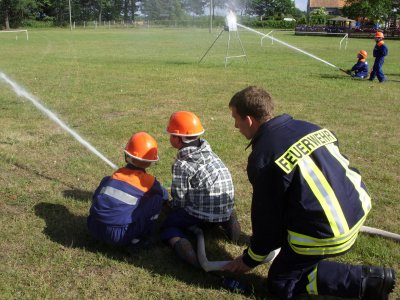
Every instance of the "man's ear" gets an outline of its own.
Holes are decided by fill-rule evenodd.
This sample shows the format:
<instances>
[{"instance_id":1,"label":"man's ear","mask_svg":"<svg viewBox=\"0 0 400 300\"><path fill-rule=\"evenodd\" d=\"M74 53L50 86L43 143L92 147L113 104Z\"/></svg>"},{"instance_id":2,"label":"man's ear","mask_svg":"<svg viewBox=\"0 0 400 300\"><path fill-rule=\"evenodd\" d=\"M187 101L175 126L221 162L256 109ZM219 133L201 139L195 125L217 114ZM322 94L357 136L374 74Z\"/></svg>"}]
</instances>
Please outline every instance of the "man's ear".
<instances>
[{"instance_id":1,"label":"man's ear","mask_svg":"<svg viewBox=\"0 0 400 300\"><path fill-rule=\"evenodd\" d=\"M254 118L251 116L247 115L245 118L246 124L249 126L247 127L251 127L254 122Z\"/></svg>"},{"instance_id":2,"label":"man's ear","mask_svg":"<svg viewBox=\"0 0 400 300\"><path fill-rule=\"evenodd\" d=\"M254 133L257 131L261 124L261 122L252 116L246 116L246 122L248 125L251 131Z\"/></svg>"},{"instance_id":3,"label":"man's ear","mask_svg":"<svg viewBox=\"0 0 400 300\"><path fill-rule=\"evenodd\" d=\"M254 127L255 125L258 129L258 127L260 123L259 121L252 116L246 116L246 121L249 127Z\"/></svg>"}]
</instances>

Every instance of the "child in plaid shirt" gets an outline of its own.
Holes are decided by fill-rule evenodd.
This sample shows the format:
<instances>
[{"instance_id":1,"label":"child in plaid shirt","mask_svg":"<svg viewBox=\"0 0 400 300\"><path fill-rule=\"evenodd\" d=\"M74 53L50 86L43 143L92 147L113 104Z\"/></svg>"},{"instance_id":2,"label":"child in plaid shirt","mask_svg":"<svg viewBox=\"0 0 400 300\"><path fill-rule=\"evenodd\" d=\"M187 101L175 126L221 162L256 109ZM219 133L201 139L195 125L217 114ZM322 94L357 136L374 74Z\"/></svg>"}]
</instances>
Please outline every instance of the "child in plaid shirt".
<instances>
[{"instance_id":1,"label":"child in plaid shirt","mask_svg":"<svg viewBox=\"0 0 400 300\"><path fill-rule=\"evenodd\" d=\"M180 111L172 114L169 121L167 131L170 135L170 144L178 150L177 157L172 167L173 178L171 188L172 199L170 206L175 209L170 213L162 225L161 239L172 247L179 257L194 266L198 266L197 257L195 252L184 231L194 225L201 225L205 223L211 223L223 226L230 240L237 242L240 235L240 227L233 209L234 205L234 188L230 172L204 139L198 138L205 132L196 114L185 111Z\"/></svg>"}]
</instances>

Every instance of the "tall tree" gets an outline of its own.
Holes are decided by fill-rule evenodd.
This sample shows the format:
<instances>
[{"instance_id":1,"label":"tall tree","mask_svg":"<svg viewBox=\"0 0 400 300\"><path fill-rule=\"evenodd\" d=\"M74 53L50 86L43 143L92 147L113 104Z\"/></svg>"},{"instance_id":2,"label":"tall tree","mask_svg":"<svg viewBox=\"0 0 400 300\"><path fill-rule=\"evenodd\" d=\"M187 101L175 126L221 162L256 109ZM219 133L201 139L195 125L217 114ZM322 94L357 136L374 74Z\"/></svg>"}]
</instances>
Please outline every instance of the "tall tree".
<instances>
[{"instance_id":1,"label":"tall tree","mask_svg":"<svg viewBox=\"0 0 400 300\"><path fill-rule=\"evenodd\" d=\"M0 27L5 27L8 31L11 26L17 26L23 19L35 14L37 10L37 4L35 0L0 0L0 17L3 25Z\"/></svg>"},{"instance_id":2,"label":"tall tree","mask_svg":"<svg viewBox=\"0 0 400 300\"><path fill-rule=\"evenodd\" d=\"M37 18L38 19L40 20L45 17L51 15L48 13L50 10L51 4L50 0L36 0Z\"/></svg>"},{"instance_id":3,"label":"tall tree","mask_svg":"<svg viewBox=\"0 0 400 300\"><path fill-rule=\"evenodd\" d=\"M360 17L364 19L369 19L375 22L383 21L384 20L386 21L391 12L393 8L393 0L346 0L343 9L343 14L350 18L356 19Z\"/></svg>"},{"instance_id":4,"label":"tall tree","mask_svg":"<svg viewBox=\"0 0 400 300\"><path fill-rule=\"evenodd\" d=\"M171 0L168 7L172 8L170 10L169 8L170 19L179 20L181 20L182 19L184 15L184 11L182 6L182 2L179 0Z\"/></svg>"},{"instance_id":5,"label":"tall tree","mask_svg":"<svg viewBox=\"0 0 400 300\"><path fill-rule=\"evenodd\" d=\"M292 14L295 8L293 0L252 0L250 4L249 11L247 12L255 14L260 17L266 16L267 17L278 15L283 15Z\"/></svg>"},{"instance_id":6,"label":"tall tree","mask_svg":"<svg viewBox=\"0 0 400 300\"><path fill-rule=\"evenodd\" d=\"M3 26L5 26L5 29L9 30L10 28L10 16L15 9L15 1L11 0L0 0L0 14L2 21Z\"/></svg>"},{"instance_id":7,"label":"tall tree","mask_svg":"<svg viewBox=\"0 0 400 300\"><path fill-rule=\"evenodd\" d=\"M251 8L252 0L241 0L236 3L236 11L238 11L239 10L241 15L246 14L251 10Z\"/></svg>"},{"instance_id":8,"label":"tall tree","mask_svg":"<svg viewBox=\"0 0 400 300\"><path fill-rule=\"evenodd\" d=\"M68 20L69 12L68 1L62 0L50 0L50 5L51 9L50 13L54 18L55 16L55 24L58 25L62 26L68 23L67 20Z\"/></svg>"},{"instance_id":9,"label":"tall tree","mask_svg":"<svg viewBox=\"0 0 400 300\"><path fill-rule=\"evenodd\" d=\"M135 12L137 11L137 7L136 2L135 0L122 0L122 5L123 11L122 9L123 18L125 22L129 21L133 21L134 19Z\"/></svg>"},{"instance_id":10,"label":"tall tree","mask_svg":"<svg viewBox=\"0 0 400 300\"><path fill-rule=\"evenodd\" d=\"M206 0L183 0L183 8L189 13L196 15L201 15L204 13L204 9L208 3L208 1Z\"/></svg>"},{"instance_id":11,"label":"tall tree","mask_svg":"<svg viewBox=\"0 0 400 300\"><path fill-rule=\"evenodd\" d=\"M151 20L156 20L160 18L160 16L162 9L161 0L143 0L141 3L141 11Z\"/></svg>"},{"instance_id":12,"label":"tall tree","mask_svg":"<svg viewBox=\"0 0 400 300\"><path fill-rule=\"evenodd\" d=\"M324 7L320 7L322 8L315 9L311 12L310 17L310 25L322 24L326 24L327 17L328 13Z\"/></svg>"},{"instance_id":13,"label":"tall tree","mask_svg":"<svg viewBox=\"0 0 400 300\"><path fill-rule=\"evenodd\" d=\"M276 1L274 9L274 15L278 15L282 16L292 14L295 9L294 1L292 0L279 0L281 1Z\"/></svg>"}]
</instances>

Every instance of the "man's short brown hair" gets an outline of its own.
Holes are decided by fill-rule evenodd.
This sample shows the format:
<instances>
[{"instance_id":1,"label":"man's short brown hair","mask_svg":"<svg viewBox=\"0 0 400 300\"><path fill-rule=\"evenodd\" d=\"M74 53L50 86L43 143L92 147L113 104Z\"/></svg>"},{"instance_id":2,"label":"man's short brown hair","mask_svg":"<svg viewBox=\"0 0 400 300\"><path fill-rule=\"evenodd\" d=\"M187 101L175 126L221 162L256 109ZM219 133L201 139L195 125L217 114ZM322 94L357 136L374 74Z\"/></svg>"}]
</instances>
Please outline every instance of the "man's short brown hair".
<instances>
[{"instance_id":1,"label":"man's short brown hair","mask_svg":"<svg viewBox=\"0 0 400 300\"><path fill-rule=\"evenodd\" d=\"M251 116L260 121L264 121L269 119L273 117L274 109L274 102L271 96L268 92L261 88L256 86L250 86L236 93L232 98L229 103L229 107L235 107L237 113L243 118L247 116Z\"/></svg>"}]
</instances>

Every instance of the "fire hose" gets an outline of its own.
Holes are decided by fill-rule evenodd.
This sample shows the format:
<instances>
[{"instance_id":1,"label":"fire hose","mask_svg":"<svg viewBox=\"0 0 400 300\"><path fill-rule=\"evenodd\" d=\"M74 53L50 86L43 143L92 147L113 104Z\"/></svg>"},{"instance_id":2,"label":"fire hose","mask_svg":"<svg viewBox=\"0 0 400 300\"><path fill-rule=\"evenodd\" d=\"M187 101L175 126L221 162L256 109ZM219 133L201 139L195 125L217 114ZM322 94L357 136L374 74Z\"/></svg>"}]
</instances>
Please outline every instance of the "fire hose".
<instances>
[{"instance_id":1,"label":"fire hose","mask_svg":"<svg viewBox=\"0 0 400 300\"><path fill-rule=\"evenodd\" d=\"M362 232L368 234L382 237L395 240L395 241L400 242L400 234L398 234L390 232L375 228L366 226L362 226L360 232Z\"/></svg>"},{"instance_id":2,"label":"fire hose","mask_svg":"<svg viewBox=\"0 0 400 300\"><path fill-rule=\"evenodd\" d=\"M202 229L196 226L193 226L189 228L196 236L197 240L197 256L200 266L207 272L214 271L218 271L220 270L231 261L208 261L206 254L205 248L204 235ZM262 264L270 262L279 254L280 248L270 252L264 260Z\"/></svg>"},{"instance_id":3,"label":"fire hose","mask_svg":"<svg viewBox=\"0 0 400 300\"><path fill-rule=\"evenodd\" d=\"M7 77L4 73L0 72L0 79L6 82L13 88L17 95L21 96L31 101L34 105L37 108L47 115L48 117L71 135L78 141L93 153L95 154L115 170L117 166L107 159L90 144L69 127L52 112L44 106L31 94L25 90L16 83ZM207 272L220 270L230 261L208 261L206 255L203 231L197 227L192 227L191 229L195 234L197 238L197 254L199 262L203 269ZM400 242L400 235L379 229L366 226L362 226L361 232L394 240ZM263 263L271 262L279 253L280 249L276 249L271 252L264 261ZM289 46L306 54L313 57L312 55L289 45ZM337 67L318 58L317 59L334 67ZM244 26L237 24L239 26L253 31L255 31ZM344 72L347 73L344 69L339 69Z\"/></svg>"},{"instance_id":4,"label":"fire hose","mask_svg":"<svg viewBox=\"0 0 400 300\"><path fill-rule=\"evenodd\" d=\"M206 254L205 247L204 235L202 229L196 226L193 226L189 228L196 236L197 242L197 256L199 263L203 270L207 272L214 271L220 271L224 266L231 261L208 261ZM360 231L368 234L382 237L392 239L396 241L400 242L400 235L390 232L379 229L366 226L362 226ZM280 251L280 247L279 249L272 250L261 264L272 262L279 253Z\"/></svg>"}]
</instances>

